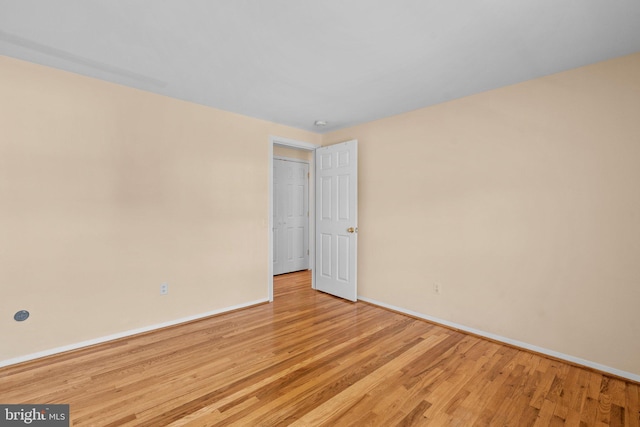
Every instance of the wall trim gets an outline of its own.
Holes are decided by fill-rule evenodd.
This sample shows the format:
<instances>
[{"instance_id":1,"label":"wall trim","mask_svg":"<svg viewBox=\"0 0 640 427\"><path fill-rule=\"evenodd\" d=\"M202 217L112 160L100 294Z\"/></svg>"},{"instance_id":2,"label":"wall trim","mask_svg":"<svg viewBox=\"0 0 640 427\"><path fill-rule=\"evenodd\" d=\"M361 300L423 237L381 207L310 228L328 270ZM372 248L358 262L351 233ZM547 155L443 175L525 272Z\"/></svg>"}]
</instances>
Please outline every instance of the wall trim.
<instances>
[{"instance_id":1,"label":"wall trim","mask_svg":"<svg viewBox=\"0 0 640 427\"><path fill-rule=\"evenodd\" d=\"M374 305L404 314L431 322L440 325L462 331L515 347L541 354L577 365L596 370L606 374L610 374L621 378L640 383L640 375L624 371L594 362L533 345L462 325L421 313L388 304L366 297L358 296L358 300Z\"/></svg>"},{"instance_id":2,"label":"wall trim","mask_svg":"<svg viewBox=\"0 0 640 427\"><path fill-rule=\"evenodd\" d=\"M76 343L30 354L0 361L0 368L66 352L80 349L98 344L152 331L193 321L202 319L216 315L225 313L269 302L267 298L214 310L161 323L139 328L126 331Z\"/></svg>"}]
</instances>

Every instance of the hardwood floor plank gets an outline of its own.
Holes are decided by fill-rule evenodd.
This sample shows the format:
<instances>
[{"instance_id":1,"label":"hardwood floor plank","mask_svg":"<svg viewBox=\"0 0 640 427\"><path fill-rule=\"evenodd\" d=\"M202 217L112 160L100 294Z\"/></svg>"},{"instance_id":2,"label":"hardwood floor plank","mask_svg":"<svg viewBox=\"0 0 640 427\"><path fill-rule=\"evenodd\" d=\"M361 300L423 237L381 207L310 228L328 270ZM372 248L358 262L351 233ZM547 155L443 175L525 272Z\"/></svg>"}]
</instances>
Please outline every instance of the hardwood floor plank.
<instances>
[{"instance_id":1,"label":"hardwood floor plank","mask_svg":"<svg viewBox=\"0 0 640 427\"><path fill-rule=\"evenodd\" d=\"M601 422L607 425L610 425L611 407L611 398L609 394L601 393L598 403L597 410L597 421Z\"/></svg>"},{"instance_id":2,"label":"hardwood floor plank","mask_svg":"<svg viewBox=\"0 0 640 427\"><path fill-rule=\"evenodd\" d=\"M417 404L396 426L399 427L405 427L415 425L422 421L425 417L424 416L424 412L429 409L432 404L424 400Z\"/></svg>"},{"instance_id":3,"label":"hardwood floor plank","mask_svg":"<svg viewBox=\"0 0 640 427\"><path fill-rule=\"evenodd\" d=\"M585 402L581 415L581 420L587 425L595 425L598 421L598 406L599 404L597 400L590 397L588 397Z\"/></svg>"},{"instance_id":4,"label":"hardwood floor plank","mask_svg":"<svg viewBox=\"0 0 640 427\"><path fill-rule=\"evenodd\" d=\"M541 409L552 386L555 380L558 373L555 368L549 368L544 373L541 378L539 383L534 392L530 402L530 405L536 408ZM597 397L599 394L599 387L596 395Z\"/></svg>"},{"instance_id":5,"label":"hardwood floor plank","mask_svg":"<svg viewBox=\"0 0 640 427\"><path fill-rule=\"evenodd\" d=\"M359 426L427 425L434 426L617 426L640 427L640 389L639 385L426 322L364 303L351 303L310 289L309 271L274 277L274 303L260 305L63 354L0 369L0 402L5 403L70 403L73 426L246 426L250 425Z\"/></svg>"},{"instance_id":6,"label":"hardwood floor plank","mask_svg":"<svg viewBox=\"0 0 640 427\"><path fill-rule=\"evenodd\" d=\"M542 402L535 424L534 422L534 427L540 427L549 426L551 423L555 409L556 403L546 399Z\"/></svg>"},{"instance_id":7,"label":"hardwood floor plank","mask_svg":"<svg viewBox=\"0 0 640 427\"><path fill-rule=\"evenodd\" d=\"M640 427L640 388L636 384L627 384L626 392L625 419L627 427Z\"/></svg>"},{"instance_id":8,"label":"hardwood floor plank","mask_svg":"<svg viewBox=\"0 0 640 427\"><path fill-rule=\"evenodd\" d=\"M365 393L377 385L385 381L386 377L403 366L409 365L431 350L430 345L424 341L420 342L395 358L392 363L387 364L372 372L367 376L334 396L322 405L307 413L296 423L291 425L321 425L327 423L333 417L349 409L354 396L359 396Z\"/></svg>"}]
</instances>

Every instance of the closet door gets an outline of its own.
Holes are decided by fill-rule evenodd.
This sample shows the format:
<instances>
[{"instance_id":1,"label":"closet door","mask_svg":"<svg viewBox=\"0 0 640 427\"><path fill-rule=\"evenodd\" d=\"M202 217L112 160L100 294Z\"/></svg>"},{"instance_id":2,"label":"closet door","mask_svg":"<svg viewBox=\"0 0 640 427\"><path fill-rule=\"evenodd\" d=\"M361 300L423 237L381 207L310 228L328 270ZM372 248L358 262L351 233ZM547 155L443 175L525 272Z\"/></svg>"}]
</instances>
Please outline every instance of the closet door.
<instances>
[{"instance_id":1,"label":"closet door","mask_svg":"<svg viewBox=\"0 0 640 427\"><path fill-rule=\"evenodd\" d=\"M302 163L293 161L274 159L274 212L273 245L274 243L273 271L274 275L309 269L309 220L308 203L309 167L308 163Z\"/></svg>"}]
</instances>

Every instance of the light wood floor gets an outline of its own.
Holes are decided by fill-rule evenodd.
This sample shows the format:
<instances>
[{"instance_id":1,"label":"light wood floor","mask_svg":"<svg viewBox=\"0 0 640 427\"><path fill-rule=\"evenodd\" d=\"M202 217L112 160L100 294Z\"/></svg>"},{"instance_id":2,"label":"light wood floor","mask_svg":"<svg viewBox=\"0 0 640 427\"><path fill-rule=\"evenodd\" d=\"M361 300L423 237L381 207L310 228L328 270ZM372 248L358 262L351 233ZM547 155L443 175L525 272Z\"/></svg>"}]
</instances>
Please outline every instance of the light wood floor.
<instances>
[{"instance_id":1,"label":"light wood floor","mask_svg":"<svg viewBox=\"0 0 640 427\"><path fill-rule=\"evenodd\" d=\"M276 277L274 302L154 332L0 370L0 403L70 403L73 425L120 426L302 425L307 426L373 425L378 426L410 425L455 426L639 426L640 386L404 316L363 303L349 303L310 289L310 274L303 272Z\"/></svg>"}]
</instances>

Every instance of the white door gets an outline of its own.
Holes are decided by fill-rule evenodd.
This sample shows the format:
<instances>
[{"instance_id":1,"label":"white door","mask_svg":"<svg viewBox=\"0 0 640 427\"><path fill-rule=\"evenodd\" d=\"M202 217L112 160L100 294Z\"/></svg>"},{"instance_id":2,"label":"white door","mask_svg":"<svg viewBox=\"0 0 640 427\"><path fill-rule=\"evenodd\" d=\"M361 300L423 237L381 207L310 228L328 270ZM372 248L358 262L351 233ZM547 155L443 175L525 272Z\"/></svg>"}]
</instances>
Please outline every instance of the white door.
<instances>
[{"instance_id":1,"label":"white door","mask_svg":"<svg viewBox=\"0 0 640 427\"><path fill-rule=\"evenodd\" d=\"M274 168L273 179L274 185L273 242L274 246L273 255L273 274L277 275L302 270L309 269L308 192L308 179L309 165L305 163L274 159Z\"/></svg>"},{"instance_id":2,"label":"white door","mask_svg":"<svg viewBox=\"0 0 640 427\"><path fill-rule=\"evenodd\" d=\"M318 148L316 154L316 289L352 301L357 301L357 149L357 139L339 144Z\"/></svg>"}]
</instances>

